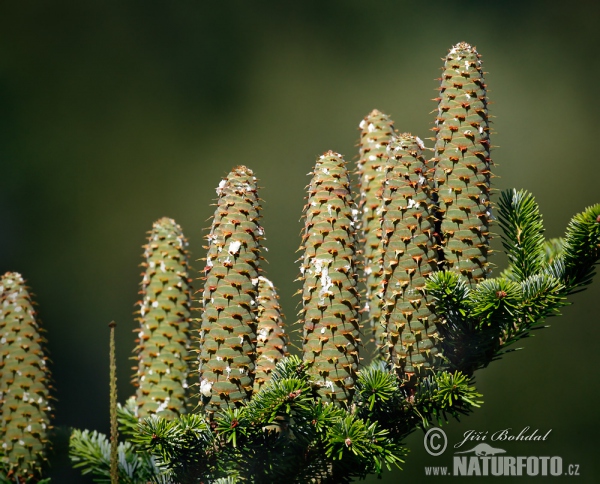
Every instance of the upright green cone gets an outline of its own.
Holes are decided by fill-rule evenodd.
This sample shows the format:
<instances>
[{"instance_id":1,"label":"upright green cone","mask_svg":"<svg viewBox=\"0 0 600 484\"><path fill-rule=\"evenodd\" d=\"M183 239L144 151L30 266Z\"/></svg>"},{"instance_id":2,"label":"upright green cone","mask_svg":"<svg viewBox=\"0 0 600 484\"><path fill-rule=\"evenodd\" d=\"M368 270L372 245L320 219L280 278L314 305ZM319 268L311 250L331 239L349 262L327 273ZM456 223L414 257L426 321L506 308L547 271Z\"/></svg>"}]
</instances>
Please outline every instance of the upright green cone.
<instances>
[{"instance_id":1,"label":"upright green cone","mask_svg":"<svg viewBox=\"0 0 600 484\"><path fill-rule=\"evenodd\" d=\"M162 218L154 223L147 243L144 247L145 262L141 265L145 268L141 285L142 299L139 303L139 323L138 344L136 349L138 365L134 377L134 382L137 386L136 401L138 417L143 418L153 415L172 418L184 413L188 382L189 369L186 357L190 347L190 328L191 280L189 276L188 245L180 227L172 218Z\"/></svg>"},{"instance_id":2,"label":"upright green cone","mask_svg":"<svg viewBox=\"0 0 600 484\"><path fill-rule=\"evenodd\" d=\"M263 237L263 230L259 223L260 209L255 177L252 171L244 166L237 166L219 185L216 192L219 196L208 240L209 244L205 270L206 275L203 296L203 310L200 337L199 371L201 400L208 412L213 412L224 408L238 406L249 400L252 392L255 368L258 280L259 275L260 241Z\"/></svg>"},{"instance_id":3,"label":"upright green cone","mask_svg":"<svg viewBox=\"0 0 600 484\"><path fill-rule=\"evenodd\" d=\"M361 121L360 157L357 166L357 173L359 177L360 199L359 205L361 242L363 247L363 278L366 287L365 304L364 311L372 329L375 342L378 347L382 347L384 343L383 327L379 323L381 315L381 300L379 296L382 275L380 214L378 210L381 205L381 190L385 175L385 168L387 157L387 146L394 133L393 123L389 116L375 109Z\"/></svg>"},{"instance_id":4,"label":"upright green cone","mask_svg":"<svg viewBox=\"0 0 600 484\"><path fill-rule=\"evenodd\" d=\"M288 343L288 338L284 328L283 317L274 285L270 280L262 276L258 277L258 294L256 364L256 370L254 382L254 392L258 392L262 386L270 379L270 374L280 360L288 355L287 347Z\"/></svg>"},{"instance_id":5,"label":"upright green cone","mask_svg":"<svg viewBox=\"0 0 600 484\"><path fill-rule=\"evenodd\" d=\"M8 272L0 278L0 450L0 478L4 477L11 482L34 482L40 478L42 464L45 460L48 444L47 436L50 428L51 411L50 402L50 375L44 350L45 340L41 335L41 329L36 319L31 298L21 274Z\"/></svg>"},{"instance_id":6,"label":"upright green cone","mask_svg":"<svg viewBox=\"0 0 600 484\"><path fill-rule=\"evenodd\" d=\"M329 151L320 157L316 164L309 188L308 201L304 211L305 225L303 240L304 255L300 268L303 281L301 319L303 326L303 362L309 366L309 373L318 388L318 392L323 399L334 402L348 402L352 397L359 360L358 352L359 338L359 296L357 288L357 256L354 214L355 208L350 189L350 182L346 164L341 155Z\"/></svg>"},{"instance_id":7,"label":"upright green cone","mask_svg":"<svg viewBox=\"0 0 600 484\"><path fill-rule=\"evenodd\" d=\"M435 221L433 210L432 191L427 178L428 168L422 153L423 145L420 139L409 134L404 134L392 140L388 148L389 156L382 197L383 285L383 299L382 322L387 338L386 358L404 379L414 375L423 376L438 363L438 346L439 337L436 319L432 313L424 290L427 276L437 269L437 253L434 239Z\"/></svg>"},{"instance_id":8,"label":"upright green cone","mask_svg":"<svg viewBox=\"0 0 600 484\"><path fill-rule=\"evenodd\" d=\"M491 220L490 203L490 168L491 164L487 96L480 56L474 48L464 42L458 44L451 49L445 60L438 100L438 114L433 129L436 133L435 158L435 179L438 196L440 225L439 229L446 267L465 276L472 285L484 279L488 274L489 228Z\"/></svg>"}]
</instances>

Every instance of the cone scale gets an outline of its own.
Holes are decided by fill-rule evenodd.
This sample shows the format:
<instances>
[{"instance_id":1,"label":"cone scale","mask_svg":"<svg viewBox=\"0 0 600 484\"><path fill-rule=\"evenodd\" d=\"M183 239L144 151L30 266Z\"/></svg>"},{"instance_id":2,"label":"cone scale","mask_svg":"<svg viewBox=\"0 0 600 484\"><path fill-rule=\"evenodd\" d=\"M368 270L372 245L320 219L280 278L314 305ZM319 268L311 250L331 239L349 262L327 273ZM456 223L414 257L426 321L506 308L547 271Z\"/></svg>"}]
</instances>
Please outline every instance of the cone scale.
<instances>
[{"instance_id":1,"label":"cone scale","mask_svg":"<svg viewBox=\"0 0 600 484\"><path fill-rule=\"evenodd\" d=\"M350 182L346 164L341 155L330 151L321 156L317 161L309 187L308 202L304 210L305 225L303 240L304 255L300 267L303 283L300 321L303 326L303 359L321 397L328 402L348 402L352 397L359 360L358 352L359 338L359 297L357 287L357 267L356 236L354 217L355 206L350 191Z\"/></svg>"},{"instance_id":2,"label":"cone scale","mask_svg":"<svg viewBox=\"0 0 600 484\"><path fill-rule=\"evenodd\" d=\"M163 218L154 223L144 250L145 261L142 265L145 269L141 285L141 299L138 319L140 326L136 349L138 365L134 377L134 382L137 386L136 398L137 414L140 418L157 415L167 418L174 418L186 411L185 404L188 384L187 380L189 371L186 357L190 346L190 321L191 287L189 275L189 265L186 240L179 225L173 219Z\"/></svg>"},{"instance_id":3,"label":"cone scale","mask_svg":"<svg viewBox=\"0 0 600 484\"><path fill-rule=\"evenodd\" d=\"M361 241L363 248L363 278L366 288L364 311L371 327L374 341L379 349L385 345L383 327L380 323L381 311L381 300L378 294L382 276L381 255L382 251L381 242L381 233L379 208L381 204L381 189L385 176L385 168L387 157L387 146L394 133L393 123L389 116L375 109L360 123L361 133L359 159L357 166L357 173L359 177L360 200L359 204Z\"/></svg>"},{"instance_id":4,"label":"cone scale","mask_svg":"<svg viewBox=\"0 0 600 484\"><path fill-rule=\"evenodd\" d=\"M41 466L46 459L47 438L50 427L51 410L50 403L50 375L44 350L45 340L41 335L41 329L36 319L31 298L22 276L17 273L5 273L0 280L0 462L0 476L3 472L11 482L29 482L40 477Z\"/></svg>"},{"instance_id":5,"label":"cone scale","mask_svg":"<svg viewBox=\"0 0 600 484\"><path fill-rule=\"evenodd\" d=\"M210 232L207 237L209 242L205 271L206 276L203 294L203 310L200 332L199 372L201 401L206 411L212 413L223 408L239 406L248 401L252 393L256 354L257 305L260 247L263 231L259 223L260 218L256 182L253 172L244 166L237 166L219 185L217 192L219 197Z\"/></svg>"},{"instance_id":6,"label":"cone scale","mask_svg":"<svg viewBox=\"0 0 600 484\"><path fill-rule=\"evenodd\" d=\"M453 47L445 59L438 101L438 112L434 129L436 133L435 156L435 177L441 223L438 228L441 238L446 268L458 272L467 278L472 286L488 275L489 229L491 220L490 201L490 189L491 167L487 92L480 57L475 48L463 42Z\"/></svg>"},{"instance_id":7,"label":"cone scale","mask_svg":"<svg viewBox=\"0 0 600 484\"><path fill-rule=\"evenodd\" d=\"M385 357L404 379L413 375L426 376L428 370L436 366L439 352L437 346L439 339L436 319L431 312L424 288L427 276L437 269L437 253L434 239L435 221L433 210L432 192L428 179L428 167L422 154L423 144L419 138L406 134L391 140L388 150L389 156L382 196L383 296L382 325L386 333L387 351Z\"/></svg>"}]
</instances>

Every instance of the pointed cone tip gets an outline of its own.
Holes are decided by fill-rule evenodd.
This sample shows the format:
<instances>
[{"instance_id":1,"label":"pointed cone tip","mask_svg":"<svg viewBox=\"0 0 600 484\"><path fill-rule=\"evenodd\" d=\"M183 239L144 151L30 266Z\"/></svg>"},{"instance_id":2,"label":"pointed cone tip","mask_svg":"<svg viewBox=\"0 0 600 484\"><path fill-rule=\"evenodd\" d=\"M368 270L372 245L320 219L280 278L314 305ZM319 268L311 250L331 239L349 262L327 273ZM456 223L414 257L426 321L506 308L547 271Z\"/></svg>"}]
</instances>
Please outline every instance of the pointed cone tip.
<instances>
[{"instance_id":1,"label":"pointed cone tip","mask_svg":"<svg viewBox=\"0 0 600 484\"><path fill-rule=\"evenodd\" d=\"M247 175L251 176L255 175L251 169L244 165L238 165L233 168L230 174L236 173L237 174Z\"/></svg>"},{"instance_id":2,"label":"pointed cone tip","mask_svg":"<svg viewBox=\"0 0 600 484\"><path fill-rule=\"evenodd\" d=\"M470 44L466 42L462 41L453 46L448 53L452 54L456 53L460 51L466 51L472 53L476 53L476 49Z\"/></svg>"},{"instance_id":3,"label":"pointed cone tip","mask_svg":"<svg viewBox=\"0 0 600 484\"><path fill-rule=\"evenodd\" d=\"M157 220L153 225L157 227L159 226L170 225L176 225L176 224L175 220L169 217L164 216Z\"/></svg>"},{"instance_id":4,"label":"pointed cone tip","mask_svg":"<svg viewBox=\"0 0 600 484\"><path fill-rule=\"evenodd\" d=\"M326 158L338 158L343 160L343 155L341 155L341 154L331 150L329 150L325 152L320 156L318 161L322 160Z\"/></svg>"}]
</instances>

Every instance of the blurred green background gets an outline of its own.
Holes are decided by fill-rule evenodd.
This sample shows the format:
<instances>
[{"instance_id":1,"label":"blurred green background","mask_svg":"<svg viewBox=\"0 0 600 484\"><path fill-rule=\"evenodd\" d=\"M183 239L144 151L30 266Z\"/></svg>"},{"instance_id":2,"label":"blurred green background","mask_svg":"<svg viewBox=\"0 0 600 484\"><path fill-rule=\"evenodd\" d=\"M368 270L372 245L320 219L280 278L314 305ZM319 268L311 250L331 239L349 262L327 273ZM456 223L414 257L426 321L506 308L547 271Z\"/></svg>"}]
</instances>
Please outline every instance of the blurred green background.
<instances>
[{"instance_id":1,"label":"blurred green background","mask_svg":"<svg viewBox=\"0 0 600 484\"><path fill-rule=\"evenodd\" d=\"M600 200L598 157L599 8L597 2L311 1L296 2L235 1L227 2L2 2L0 14L0 271L21 271L35 292L41 318L47 330L56 389L56 425L108 431L108 321L117 320L120 401L133 393L129 381L135 324L133 314L140 278L141 246L153 221L165 215L177 219L188 236L193 259L204 257L202 246L216 186L233 165L245 164L254 169L261 181L269 262L267 274L276 282L290 325L294 322L299 222L307 176L317 156L330 148L356 160L359 121L374 107L390 114L399 130L430 137L440 60L452 45L463 40L476 45L484 60L494 121L496 188L526 188L535 194L545 216L548 237L561 235L571 215ZM560 455L566 463L580 464L581 476L558 481L600 482L598 398L599 280L587 292L577 295L562 317L550 321L552 328L525 342L526 351L511 354L476 376L486 404L467 420L445 426L452 444L468 429L495 431L503 428L553 430L544 443L511 443L504 446L510 455ZM424 475L425 465L451 465L450 455L432 458L423 449L421 432L408 439L411 450L404 471L385 475L382 482L437 481ZM50 470L57 482L89 482L70 470L64 456L64 431ZM502 268L505 259L497 255L494 262Z\"/></svg>"}]
</instances>

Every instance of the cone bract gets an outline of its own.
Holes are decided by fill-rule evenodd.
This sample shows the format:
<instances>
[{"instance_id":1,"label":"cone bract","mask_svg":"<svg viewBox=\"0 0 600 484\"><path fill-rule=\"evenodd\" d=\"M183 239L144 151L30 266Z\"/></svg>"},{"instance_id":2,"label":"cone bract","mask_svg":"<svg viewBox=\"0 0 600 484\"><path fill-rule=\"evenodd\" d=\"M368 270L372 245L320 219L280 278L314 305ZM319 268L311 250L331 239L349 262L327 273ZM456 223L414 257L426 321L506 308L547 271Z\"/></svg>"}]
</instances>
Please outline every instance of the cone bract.
<instances>
[{"instance_id":1,"label":"cone bract","mask_svg":"<svg viewBox=\"0 0 600 484\"><path fill-rule=\"evenodd\" d=\"M240 405L251 397L255 369L257 290L259 272L260 242L264 231L259 224L259 207L255 177L252 171L244 166L237 166L220 184L216 191L219 196L210 233L207 237L209 242L205 269L206 277L203 295L203 311L200 335L199 372L200 376L200 395L206 410L210 412L229 407Z\"/></svg>"},{"instance_id":2,"label":"cone bract","mask_svg":"<svg viewBox=\"0 0 600 484\"><path fill-rule=\"evenodd\" d=\"M254 392L258 392L264 383L269 381L271 373L281 359L288 355L287 349L288 337L285 332L282 312L279 303L279 298L271 281L265 277L259 276L258 285L257 334L256 357L256 369L254 383Z\"/></svg>"},{"instance_id":3,"label":"cone bract","mask_svg":"<svg viewBox=\"0 0 600 484\"><path fill-rule=\"evenodd\" d=\"M460 43L451 49L445 60L438 99L438 114L433 129L436 133L435 158L435 178L441 223L439 227L446 267L463 274L472 285L485 278L488 272L490 209L490 144L486 86L479 54L470 44Z\"/></svg>"},{"instance_id":4,"label":"cone bract","mask_svg":"<svg viewBox=\"0 0 600 484\"><path fill-rule=\"evenodd\" d=\"M358 311L356 232L353 212L355 208L350 189L350 182L346 164L341 155L330 151L321 156L317 161L309 188L308 202L305 207L305 226L303 240L305 251L301 266L301 277L303 281L301 319L303 326L303 362L309 366L309 374L318 386L318 394L327 401L347 401L352 397L358 364L358 346L359 342Z\"/></svg>"},{"instance_id":5,"label":"cone bract","mask_svg":"<svg viewBox=\"0 0 600 484\"><path fill-rule=\"evenodd\" d=\"M50 425L51 411L50 402L50 375L44 350L45 341L41 334L40 326L36 320L31 298L21 275L17 273L5 273L0 280L0 460L0 477L3 473L12 482L24 482L40 477L40 470L45 458L48 444L47 437Z\"/></svg>"},{"instance_id":6,"label":"cone bract","mask_svg":"<svg viewBox=\"0 0 600 484\"><path fill-rule=\"evenodd\" d=\"M427 178L428 168L422 153L423 144L421 140L408 134L404 134L390 142L387 172L382 192L383 300L382 321L387 339L386 357L401 376L419 375L423 377L427 369L436 365L439 351L437 345L439 337L436 322L424 289L427 276L437 269L437 253L435 248L432 192Z\"/></svg>"},{"instance_id":7,"label":"cone bract","mask_svg":"<svg viewBox=\"0 0 600 484\"><path fill-rule=\"evenodd\" d=\"M383 344L383 328L380 323L381 309L381 300L378 294L381 283L382 270L381 261L381 239L380 216L377 212L381 204L381 190L385 175L385 168L387 156L387 146L394 132L393 123L389 116L375 109L361 121L360 157L357 167L357 172L359 177L360 199L359 207L360 219L360 232L363 249L363 277L366 286L365 305L365 311L372 329L375 342L380 348Z\"/></svg>"},{"instance_id":8,"label":"cone bract","mask_svg":"<svg viewBox=\"0 0 600 484\"><path fill-rule=\"evenodd\" d=\"M179 225L172 219L165 217L154 223L147 243L144 247L145 267L140 291L142 298L138 312L140 327L136 349L138 364L133 382L138 386L136 394L137 414L141 419L156 414L166 418L173 418L185 412L185 403L188 384L187 381L189 370L186 358L190 345L190 319L191 287L189 275L189 265L186 240Z\"/></svg>"}]
</instances>

